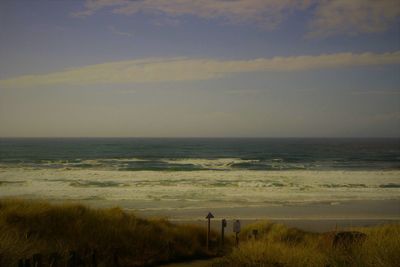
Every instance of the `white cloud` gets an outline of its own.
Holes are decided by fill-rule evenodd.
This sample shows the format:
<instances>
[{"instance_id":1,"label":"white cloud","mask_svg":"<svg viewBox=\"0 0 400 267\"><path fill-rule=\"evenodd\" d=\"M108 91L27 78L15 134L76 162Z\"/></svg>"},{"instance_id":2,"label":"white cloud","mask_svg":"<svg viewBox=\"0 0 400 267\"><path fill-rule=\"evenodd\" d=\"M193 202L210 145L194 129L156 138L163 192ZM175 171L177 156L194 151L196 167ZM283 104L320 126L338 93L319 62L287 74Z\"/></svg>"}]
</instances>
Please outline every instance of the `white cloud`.
<instances>
[{"instance_id":1,"label":"white cloud","mask_svg":"<svg viewBox=\"0 0 400 267\"><path fill-rule=\"evenodd\" d=\"M372 33L385 31L400 15L400 4L398 0L324 0L317 6L314 19L310 22L311 30L308 35L311 36L328 36L342 33L354 35L360 33Z\"/></svg>"},{"instance_id":2,"label":"white cloud","mask_svg":"<svg viewBox=\"0 0 400 267\"><path fill-rule=\"evenodd\" d=\"M319 69L336 68L393 64L400 64L400 51L380 54L370 53L357 54L349 53L325 54L315 56L306 56L284 57L263 58L248 60L228 60L206 59L179 58L147 59L112 62L73 68L51 73L38 75L27 75L6 79L0 80L0 88L39 87L43 86L76 85L112 84L148 83L205 80L218 78L235 73L282 71L299 71Z\"/></svg>"},{"instance_id":3,"label":"white cloud","mask_svg":"<svg viewBox=\"0 0 400 267\"><path fill-rule=\"evenodd\" d=\"M164 14L172 18L184 15L190 15L206 19L222 18L231 23L253 23L266 29L274 29L287 17L294 11L315 8L315 12L310 19L310 31L307 36L326 36L345 33L343 34L371 33L385 31L400 15L400 5L397 0L195 0L87 0L83 11L74 12L73 16L89 16L102 9L109 8L116 14L134 15L138 13L157 14Z\"/></svg>"}]
</instances>

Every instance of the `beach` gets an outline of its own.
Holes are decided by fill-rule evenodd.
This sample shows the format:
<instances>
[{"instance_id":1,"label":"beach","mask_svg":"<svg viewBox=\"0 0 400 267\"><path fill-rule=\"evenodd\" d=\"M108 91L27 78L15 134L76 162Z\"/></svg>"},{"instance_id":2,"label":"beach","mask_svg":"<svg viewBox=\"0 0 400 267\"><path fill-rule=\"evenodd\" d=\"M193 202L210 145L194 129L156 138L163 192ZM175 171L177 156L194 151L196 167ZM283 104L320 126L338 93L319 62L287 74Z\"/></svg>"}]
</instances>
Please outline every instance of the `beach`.
<instances>
[{"instance_id":1,"label":"beach","mask_svg":"<svg viewBox=\"0 0 400 267\"><path fill-rule=\"evenodd\" d=\"M358 252L353 253L349 260L359 260L356 266L382 261L389 266L397 261L398 247L397 240L400 218L400 176L397 141L393 139L376 140L266 139L64 139L7 139L0 142L0 171L1 227L8 230L1 235L0 245L7 256L3 259L7 264L28 258L33 260L41 244L47 244L40 251L49 263L56 241L60 262L67 263L77 255L87 262L93 261L94 251L98 251L97 259L107 266L117 266L115 259L124 266L150 266L184 261L180 266L220 264L224 266L242 266L261 261L267 263L273 259L278 263L288 262L288 267L304 260L312 262L311 266L326 266L329 262L340 263L348 253L336 250L332 245L335 233L354 231L371 237L361 249L362 258L357 259ZM211 250L207 249L206 240L207 221L205 217L210 211L213 216L211 223ZM239 236L241 245L234 250L233 223L240 220L241 228ZM220 239L222 219L227 221L225 232L227 246L222 250ZM260 239L253 238L253 230L260 232Z\"/></svg>"},{"instance_id":2,"label":"beach","mask_svg":"<svg viewBox=\"0 0 400 267\"><path fill-rule=\"evenodd\" d=\"M78 203L101 208L118 207L147 218L161 217L178 222L202 222L210 210L218 220L224 218L228 220L239 219L243 221L272 220L317 231L328 230L336 226L369 225L387 221L398 221L400 217L400 174L398 158L399 152L397 139L143 139L135 138L73 139L0 139L0 198L38 199L58 203Z\"/></svg>"},{"instance_id":3,"label":"beach","mask_svg":"<svg viewBox=\"0 0 400 267\"><path fill-rule=\"evenodd\" d=\"M395 0L312 1L242 0L110 0L52 1L2 0L0 6L0 266L133 267L206 267L400 267L400 262L400 4Z\"/></svg>"},{"instance_id":4,"label":"beach","mask_svg":"<svg viewBox=\"0 0 400 267\"><path fill-rule=\"evenodd\" d=\"M225 218L228 222L227 232L233 235L232 226L234 221L239 219L243 226L263 221L268 221L276 223L280 223L290 227L295 227L306 231L315 232L319 232L338 231L355 227L374 226L385 224L399 223L400 203L397 199L387 201L356 201L343 203L333 206L329 204L319 204L303 205L258 207L223 209L210 209L216 218L211 221L212 228L218 232L221 228L221 220ZM169 217L172 222L181 224L190 223L206 226L206 221L205 216L209 210L201 209L186 215L165 212L161 216ZM138 212L143 216L156 217L161 215L159 214ZM194 216L197 219L189 219ZM175 214L177 219L173 218Z\"/></svg>"},{"instance_id":5,"label":"beach","mask_svg":"<svg viewBox=\"0 0 400 267\"><path fill-rule=\"evenodd\" d=\"M335 227L371 225L383 222L400 220L400 205L398 179L400 171L277 171L273 172L251 171L218 171L162 172L147 171L129 172L102 170L39 170L14 168L0 171L1 188L0 195L5 198L42 199L56 203L69 202L86 204L90 206L103 208L118 207L145 217L163 217L175 222L203 222L206 214L210 211L219 219L225 218L229 220L238 219L250 222L257 220L272 220L309 230L322 231L329 230Z\"/></svg>"}]
</instances>

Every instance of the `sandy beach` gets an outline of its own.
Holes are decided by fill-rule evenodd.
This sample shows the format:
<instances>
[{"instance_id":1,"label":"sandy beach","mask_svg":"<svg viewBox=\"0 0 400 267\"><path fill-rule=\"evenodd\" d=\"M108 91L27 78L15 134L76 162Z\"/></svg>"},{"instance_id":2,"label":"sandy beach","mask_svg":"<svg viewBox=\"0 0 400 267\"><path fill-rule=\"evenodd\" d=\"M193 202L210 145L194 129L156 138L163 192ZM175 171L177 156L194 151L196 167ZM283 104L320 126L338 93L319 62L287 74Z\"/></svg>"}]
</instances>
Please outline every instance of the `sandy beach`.
<instances>
[{"instance_id":1,"label":"sandy beach","mask_svg":"<svg viewBox=\"0 0 400 267\"><path fill-rule=\"evenodd\" d=\"M396 223L400 222L400 200L383 200L381 201L355 201L331 204L332 203L320 203L308 205L281 205L258 207L226 208L220 209L201 209L186 211L175 211L153 212L149 211L145 212L136 212L140 215L147 217L165 217L174 222L181 223L193 223L206 225L205 216L210 210L216 218L212 220L211 226L216 230L220 229L221 219L228 219L228 232L232 232L232 221L238 219L245 225L258 221L266 220L281 223L291 227L295 227L309 231L321 232L352 227L369 226L377 225L385 223Z\"/></svg>"},{"instance_id":2,"label":"sandy beach","mask_svg":"<svg viewBox=\"0 0 400 267\"><path fill-rule=\"evenodd\" d=\"M358 201L348 201L336 203L290 204L292 205L273 205L221 208L176 209L154 210L149 209L145 210L137 210L130 208L125 208L125 210L146 218L165 218L174 223L183 224L193 224L206 226L207 222L205 217L210 211L215 217L211 222L211 228L219 231L221 227L221 220L225 218L228 222L228 233L232 233L232 224L234 220L239 219L243 226L259 221L270 221L284 224L290 227L295 227L303 230L315 232L324 232L332 230L348 229L352 227L373 226L388 223L400 223L400 200L360 200ZM118 206L118 202L87 201L86 204L95 207L109 207ZM126 206L126 203L120 202L121 206Z\"/></svg>"},{"instance_id":3,"label":"sandy beach","mask_svg":"<svg viewBox=\"0 0 400 267\"><path fill-rule=\"evenodd\" d=\"M35 169L31 167L19 168L11 167L0 170L1 191L0 196L4 198L41 199L56 203L73 202L101 208L120 207L125 210L148 218L163 217L175 222L195 222L201 224L205 222L204 218L209 211L215 215L214 223L218 229L218 221L224 218L228 220L241 219L244 223L259 220L272 220L311 231L326 231L338 227L373 225L385 222L400 221L399 171L309 171L305 170L293 171L254 171L250 170L170 172L142 171L119 171L95 169L88 170L63 168L59 169Z\"/></svg>"}]
</instances>

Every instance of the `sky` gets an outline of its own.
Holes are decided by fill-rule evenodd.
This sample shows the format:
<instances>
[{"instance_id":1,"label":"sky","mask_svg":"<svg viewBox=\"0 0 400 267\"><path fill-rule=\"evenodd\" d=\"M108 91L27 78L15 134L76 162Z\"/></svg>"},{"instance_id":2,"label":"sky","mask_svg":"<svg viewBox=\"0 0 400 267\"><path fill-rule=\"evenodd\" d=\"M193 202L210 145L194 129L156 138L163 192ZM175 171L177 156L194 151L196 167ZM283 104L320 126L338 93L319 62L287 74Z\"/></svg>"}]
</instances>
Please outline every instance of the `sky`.
<instances>
[{"instance_id":1,"label":"sky","mask_svg":"<svg viewBox=\"0 0 400 267\"><path fill-rule=\"evenodd\" d=\"M88 0L84 1L2 0L0 4L0 137L400 137L400 3L396 0L138 0Z\"/></svg>"}]
</instances>

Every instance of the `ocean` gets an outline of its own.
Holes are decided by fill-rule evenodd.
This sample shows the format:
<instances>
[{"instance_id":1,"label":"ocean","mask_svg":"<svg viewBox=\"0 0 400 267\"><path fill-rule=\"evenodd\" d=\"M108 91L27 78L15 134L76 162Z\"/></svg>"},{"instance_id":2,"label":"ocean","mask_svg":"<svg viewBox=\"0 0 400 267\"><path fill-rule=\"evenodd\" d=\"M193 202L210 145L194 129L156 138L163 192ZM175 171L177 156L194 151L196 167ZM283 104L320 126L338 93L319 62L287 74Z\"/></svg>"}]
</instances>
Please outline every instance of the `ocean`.
<instances>
[{"instance_id":1,"label":"ocean","mask_svg":"<svg viewBox=\"0 0 400 267\"><path fill-rule=\"evenodd\" d=\"M0 143L0 197L14 197L60 201L75 201L91 203L101 203L106 206L115 205L139 211L187 211L199 209L265 207L273 205L300 205L316 203L328 203L332 205L346 201L369 201L400 200L400 139L376 139L258 138L76 138L1 138Z\"/></svg>"},{"instance_id":2,"label":"ocean","mask_svg":"<svg viewBox=\"0 0 400 267\"><path fill-rule=\"evenodd\" d=\"M170 139L126 138L98 138L38 139L0 139L0 163L2 168L13 167L25 167L49 169L103 169L125 171L187 171L210 170L364 170L400 170L400 139L250 139L196 139L192 138Z\"/></svg>"}]
</instances>

